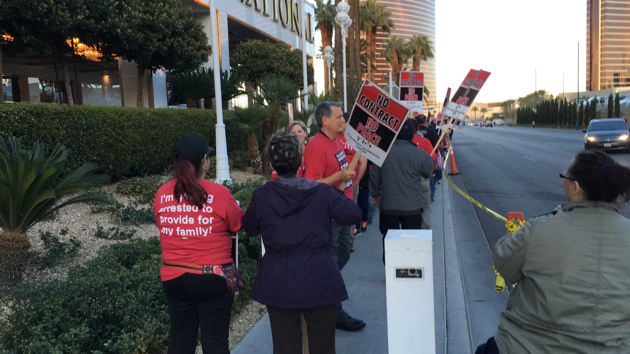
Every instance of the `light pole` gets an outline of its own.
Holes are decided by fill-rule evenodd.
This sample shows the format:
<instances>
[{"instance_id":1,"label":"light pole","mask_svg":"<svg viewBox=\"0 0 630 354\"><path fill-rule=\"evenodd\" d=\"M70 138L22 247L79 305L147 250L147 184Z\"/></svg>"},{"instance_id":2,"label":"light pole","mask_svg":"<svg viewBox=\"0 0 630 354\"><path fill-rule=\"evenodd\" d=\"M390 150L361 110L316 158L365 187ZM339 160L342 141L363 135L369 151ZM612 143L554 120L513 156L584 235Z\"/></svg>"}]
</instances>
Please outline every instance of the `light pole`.
<instances>
[{"instance_id":1,"label":"light pole","mask_svg":"<svg viewBox=\"0 0 630 354\"><path fill-rule=\"evenodd\" d=\"M329 78L329 92L332 91L332 86L331 67L332 61L334 58L333 53L332 55L333 50L331 46L326 46L324 49L324 53L323 57L325 61L326 60L327 64L327 68L328 70L327 74Z\"/></svg>"},{"instance_id":2,"label":"light pole","mask_svg":"<svg viewBox=\"0 0 630 354\"><path fill-rule=\"evenodd\" d=\"M215 4L215 0L209 0L209 8L211 19L212 51L214 74L215 96L215 104L217 123L215 127L216 141L216 182L221 183L225 181L231 182L227 151L225 125L223 121L222 104L221 77L221 69L219 59L219 49L220 44L218 40L218 28L217 14Z\"/></svg>"},{"instance_id":3,"label":"light pole","mask_svg":"<svg viewBox=\"0 0 630 354\"><path fill-rule=\"evenodd\" d=\"M300 20L300 32L302 36L302 48L303 70L303 94L306 93L304 96L304 106L301 108L303 113L308 107L308 91L307 68L306 43L306 39L305 26L306 16L304 4L304 0L300 0L301 17Z\"/></svg>"},{"instance_id":4,"label":"light pole","mask_svg":"<svg viewBox=\"0 0 630 354\"><path fill-rule=\"evenodd\" d=\"M350 26L352 22L351 18L346 14L349 10L350 6L344 1L340 1L336 7L337 13L335 19L336 23L341 27L343 48L342 50L343 60L343 85L344 91L343 95L344 107L344 112L347 112L347 96L346 73L346 36L347 30Z\"/></svg>"}]
</instances>

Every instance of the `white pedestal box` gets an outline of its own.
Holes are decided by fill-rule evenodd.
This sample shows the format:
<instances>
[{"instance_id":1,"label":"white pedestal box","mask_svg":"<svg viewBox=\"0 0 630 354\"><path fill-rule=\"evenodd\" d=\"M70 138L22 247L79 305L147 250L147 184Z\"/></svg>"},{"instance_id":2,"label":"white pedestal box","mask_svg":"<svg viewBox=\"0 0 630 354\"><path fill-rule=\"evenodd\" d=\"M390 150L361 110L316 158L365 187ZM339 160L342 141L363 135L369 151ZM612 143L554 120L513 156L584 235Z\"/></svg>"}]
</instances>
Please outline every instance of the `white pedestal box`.
<instances>
[{"instance_id":1,"label":"white pedestal box","mask_svg":"<svg viewBox=\"0 0 630 354\"><path fill-rule=\"evenodd\" d=\"M434 354L436 350L435 339L432 242L432 230L389 230L385 239L385 254L388 342L389 354L414 354L429 353Z\"/></svg>"}]
</instances>

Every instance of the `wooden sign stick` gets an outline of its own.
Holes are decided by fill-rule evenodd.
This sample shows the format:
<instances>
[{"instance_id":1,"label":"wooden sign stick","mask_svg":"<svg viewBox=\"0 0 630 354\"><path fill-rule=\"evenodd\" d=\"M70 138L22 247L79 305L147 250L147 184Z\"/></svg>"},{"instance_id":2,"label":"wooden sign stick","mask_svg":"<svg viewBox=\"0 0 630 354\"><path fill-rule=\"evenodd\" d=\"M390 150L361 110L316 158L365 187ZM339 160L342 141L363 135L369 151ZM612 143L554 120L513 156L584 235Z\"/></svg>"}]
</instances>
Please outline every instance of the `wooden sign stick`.
<instances>
[{"instance_id":1,"label":"wooden sign stick","mask_svg":"<svg viewBox=\"0 0 630 354\"><path fill-rule=\"evenodd\" d=\"M347 168L352 171L353 170L354 170L361 156L359 153L356 153L353 158L353 159L350 164ZM340 191L344 191L347 184L347 182L345 183L342 181L339 188Z\"/></svg>"}]
</instances>

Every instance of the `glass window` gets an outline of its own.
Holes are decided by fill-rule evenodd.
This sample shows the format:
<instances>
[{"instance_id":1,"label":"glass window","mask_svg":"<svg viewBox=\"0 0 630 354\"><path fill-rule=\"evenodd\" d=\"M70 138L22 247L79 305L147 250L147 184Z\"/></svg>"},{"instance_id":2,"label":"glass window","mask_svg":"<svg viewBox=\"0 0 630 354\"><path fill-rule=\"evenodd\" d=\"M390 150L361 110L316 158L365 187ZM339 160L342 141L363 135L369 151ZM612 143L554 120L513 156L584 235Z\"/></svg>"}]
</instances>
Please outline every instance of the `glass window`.
<instances>
[{"instance_id":1,"label":"glass window","mask_svg":"<svg viewBox=\"0 0 630 354\"><path fill-rule=\"evenodd\" d=\"M13 78L6 77L2 77L2 86L3 96L4 102L14 102L13 86L14 86Z\"/></svg>"},{"instance_id":2,"label":"glass window","mask_svg":"<svg viewBox=\"0 0 630 354\"><path fill-rule=\"evenodd\" d=\"M605 121L591 122L591 123L588 129L590 131L598 131L619 130L627 130L627 127L624 121L618 121L614 120L616 121Z\"/></svg>"}]
</instances>

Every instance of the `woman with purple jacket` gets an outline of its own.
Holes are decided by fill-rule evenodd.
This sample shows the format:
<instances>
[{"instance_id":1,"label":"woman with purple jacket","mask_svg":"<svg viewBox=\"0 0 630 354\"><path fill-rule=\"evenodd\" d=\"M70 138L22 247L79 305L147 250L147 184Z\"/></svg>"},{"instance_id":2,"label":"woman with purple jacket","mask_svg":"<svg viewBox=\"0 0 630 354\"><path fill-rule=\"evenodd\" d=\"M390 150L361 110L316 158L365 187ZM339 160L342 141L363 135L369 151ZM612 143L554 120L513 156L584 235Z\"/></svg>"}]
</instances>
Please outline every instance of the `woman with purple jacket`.
<instances>
[{"instance_id":1,"label":"woman with purple jacket","mask_svg":"<svg viewBox=\"0 0 630 354\"><path fill-rule=\"evenodd\" d=\"M266 252L262 259L255 281L251 297L258 302L267 305L272 331L274 354L285 354L302 353L302 334L300 318L302 313L306 322L309 349L312 354L335 353L335 336L336 304L349 298L344 283L333 253L331 218L343 225L353 225L361 220L361 209L341 192L325 184L297 177L297 172L302 163L302 148L297 136L280 132L271 138L266 148L266 153L274 169L278 174L278 178L255 190L251 202L243 219L244 228L249 235L261 234Z\"/></svg>"}]
</instances>

